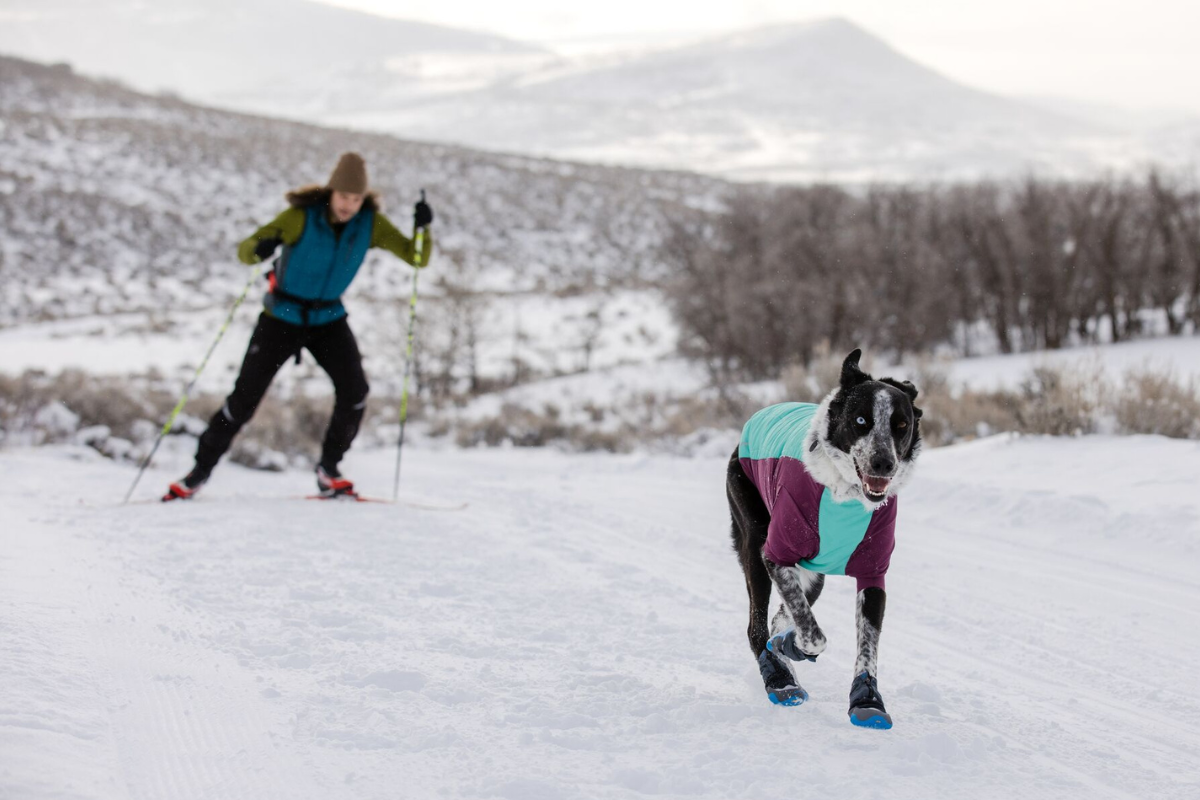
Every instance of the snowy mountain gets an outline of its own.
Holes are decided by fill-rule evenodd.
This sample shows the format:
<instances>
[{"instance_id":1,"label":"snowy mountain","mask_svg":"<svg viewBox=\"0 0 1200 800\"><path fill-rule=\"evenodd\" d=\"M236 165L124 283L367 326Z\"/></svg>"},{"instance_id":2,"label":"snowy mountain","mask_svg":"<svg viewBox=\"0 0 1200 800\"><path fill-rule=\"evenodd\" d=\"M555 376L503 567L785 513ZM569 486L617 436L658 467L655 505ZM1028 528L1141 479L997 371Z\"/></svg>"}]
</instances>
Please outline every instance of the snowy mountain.
<instances>
[{"instance_id":1,"label":"snowy mountain","mask_svg":"<svg viewBox=\"0 0 1200 800\"><path fill-rule=\"evenodd\" d=\"M703 169L741 178L785 180L900 178L944 178L1035 170L1059 173L1087 170L1111 136L1106 130L1015 101L964 87L908 59L877 38L844 19L755 30L595 69L542 71L504 86L411 109L339 118L347 122L402 131L409 135L574 158Z\"/></svg>"},{"instance_id":2,"label":"snowy mountain","mask_svg":"<svg viewBox=\"0 0 1200 800\"><path fill-rule=\"evenodd\" d=\"M1091 436L1082 438L1002 437L926 452L900 509L880 657L879 688L897 725L888 732L854 729L845 718L855 642L853 581L831 576L815 609L830 645L816 663L796 665L810 701L790 710L769 705L746 640L746 589L729 541L722 458L567 455L543 450L407 451L403 496L435 504L470 503L458 513L378 504L318 504L290 498L309 489L311 473L265 474L227 465L193 504L115 506L134 471L79 448L7 451L0 459L0 632L0 796L16 798L374 800L412 798L860 798L1113 800L1193 797L1200 778L1193 669L1200 647L1186 631L1200 596L1200 504L1193 490L1200 454L1192 442ZM345 466L366 491L390 493L393 453L353 450ZM185 468L188 453L179 452L147 477L143 497Z\"/></svg>"},{"instance_id":3,"label":"snowy mountain","mask_svg":"<svg viewBox=\"0 0 1200 800\"><path fill-rule=\"evenodd\" d=\"M377 17L300 0L172 1L150 7L125 0L15 0L0 11L0 51L44 60L69 62L85 72L109 75L143 89L169 89L185 97L250 112L508 152L594 162L698 170L731 178L770 181L950 179L1031 172L1072 176L1159 159L1188 164L1200 150L1193 137L1147 138L1138 125L1106 124L1065 101L1058 109L974 90L928 69L851 22L837 18L753 30L661 50L566 56L498 37Z\"/></svg>"},{"instance_id":4,"label":"snowy mountain","mask_svg":"<svg viewBox=\"0 0 1200 800\"><path fill-rule=\"evenodd\" d=\"M466 59L520 57L544 53L540 48L495 36L415 22L396 20L303 0L160 0L150 4L133 0L7 0L0 9L0 52L41 61L66 61L82 72L110 77L147 91L168 90L191 98L211 101L245 96L303 98L320 98L322 103L336 109L335 98L323 94L335 87L349 103L351 95L386 88L399 74L379 84L373 82L393 62L401 66L407 58L440 54Z\"/></svg>"}]
</instances>

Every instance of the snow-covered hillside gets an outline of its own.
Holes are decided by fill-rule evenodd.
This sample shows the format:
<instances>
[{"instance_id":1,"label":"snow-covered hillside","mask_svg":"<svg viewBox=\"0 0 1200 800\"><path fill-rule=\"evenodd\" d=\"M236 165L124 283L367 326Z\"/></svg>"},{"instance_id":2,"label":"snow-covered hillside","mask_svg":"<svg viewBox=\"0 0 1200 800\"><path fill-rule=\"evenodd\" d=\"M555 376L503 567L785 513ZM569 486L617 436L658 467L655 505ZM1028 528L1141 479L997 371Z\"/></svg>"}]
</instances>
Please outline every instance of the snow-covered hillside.
<instances>
[{"instance_id":1,"label":"snow-covered hillside","mask_svg":"<svg viewBox=\"0 0 1200 800\"><path fill-rule=\"evenodd\" d=\"M233 257L236 243L283 208L282 193L304 182L324 182L339 152L357 148L367 159L374 187L382 193L385 208L403 228L419 188L427 188L437 214L435 233L443 274L453 263L471 271L471 289L576 293L632 277L654 277L656 248L663 224L660 202L713 203L724 183L689 174L615 169L506 156L222 112L128 91L58 69L0 56L0 198L5 214L2 265L6 272L3 324L78 316L87 311L125 311L169 304L172 308L205 306L222 287L229 291L245 271ZM371 283L369 294L403 293L407 282L382 280Z\"/></svg>"},{"instance_id":2,"label":"snow-covered hillside","mask_svg":"<svg viewBox=\"0 0 1200 800\"><path fill-rule=\"evenodd\" d=\"M487 377L503 376L518 358L526 370L554 373L623 360L632 353L649 360L673 349L671 332L662 330L663 309L655 293L640 290L661 278L664 267L656 252L664 231L663 205L717 203L728 185L695 175L606 168L483 153L217 111L136 93L30 62L0 58L0 275L0 327L56 345L85 339L59 352L100 372L194 365L250 272L233 257L236 243L284 208L283 193L301 182L323 181L340 151L363 151L388 212L404 228L419 188L426 188L436 213L434 261L422 280L423 354L448 349L452 328L464 339L469 327L478 340L478 370ZM409 270L388 255L372 255L346 298L365 351L396 373L410 286ZM62 364L61 358L24 349L3 370ZM232 337L243 340L264 289L256 287ZM92 357L108 345L139 360Z\"/></svg>"},{"instance_id":3,"label":"snow-covered hillside","mask_svg":"<svg viewBox=\"0 0 1200 800\"><path fill-rule=\"evenodd\" d=\"M746 590L728 542L722 460L565 455L545 451L413 452L407 457L404 496L434 503L470 503L459 512L370 504L315 504L289 498L308 490L309 474L256 474L231 466L218 471L202 498L188 505L113 505L133 473L84 450L11 451L0 457L0 632L0 797L32 799L351 798L792 798L1184 798L1200 792L1195 664L1200 648L1188 632L1200 592L1200 504L1193 490L1200 459L1197 444L1153 438L999 439L928 452L902 506L882 647L880 685L897 725L890 733L852 728L845 717L854 643L852 586L834 579L815 608L831 640L827 653L798 672L812 699L799 709L770 706L745 642ZM390 490L392 454L355 452L347 465L368 492ZM139 495L146 500L184 465L178 460L152 471Z\"/></svg>"}]
</instances>

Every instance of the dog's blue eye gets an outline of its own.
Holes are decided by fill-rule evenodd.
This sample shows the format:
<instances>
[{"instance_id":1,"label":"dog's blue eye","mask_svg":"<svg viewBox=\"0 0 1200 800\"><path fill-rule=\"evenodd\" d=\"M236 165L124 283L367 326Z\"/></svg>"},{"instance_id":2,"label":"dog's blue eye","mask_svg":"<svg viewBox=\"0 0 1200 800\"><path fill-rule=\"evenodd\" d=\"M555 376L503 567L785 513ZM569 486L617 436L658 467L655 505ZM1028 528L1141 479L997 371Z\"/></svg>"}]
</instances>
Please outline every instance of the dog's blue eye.
<instances>
[{"instance_id":1,"label":"dog's blue eye","mask_svg":"<svg viewBox=\"0 0 1200 800\"><path fill-rule=\"evenodd\" d=\"M866 421L864 417L860 416L856 419L857 424L862 425L866 425Z\"/></svg>"}]
</instances>

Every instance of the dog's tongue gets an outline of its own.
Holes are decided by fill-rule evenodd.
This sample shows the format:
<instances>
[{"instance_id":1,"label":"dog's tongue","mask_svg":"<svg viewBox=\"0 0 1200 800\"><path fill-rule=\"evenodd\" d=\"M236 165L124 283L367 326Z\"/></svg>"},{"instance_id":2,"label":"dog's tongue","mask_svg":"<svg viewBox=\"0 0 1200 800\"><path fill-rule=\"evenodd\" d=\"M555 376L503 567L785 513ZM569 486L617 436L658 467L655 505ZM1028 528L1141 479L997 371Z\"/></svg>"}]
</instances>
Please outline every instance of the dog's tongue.
<instances>
[{"instance_id":1,"label":"dog's tongue","mask_svg":"<svg viewBox=\"0 0 1200 800\"><path fill-rule=\"evenodd\" d=\"M864 476L863 482L870 493L877 496L882 495L885 493L890 483L890 478L871 476Z\"/></svg>"}]
</instances>

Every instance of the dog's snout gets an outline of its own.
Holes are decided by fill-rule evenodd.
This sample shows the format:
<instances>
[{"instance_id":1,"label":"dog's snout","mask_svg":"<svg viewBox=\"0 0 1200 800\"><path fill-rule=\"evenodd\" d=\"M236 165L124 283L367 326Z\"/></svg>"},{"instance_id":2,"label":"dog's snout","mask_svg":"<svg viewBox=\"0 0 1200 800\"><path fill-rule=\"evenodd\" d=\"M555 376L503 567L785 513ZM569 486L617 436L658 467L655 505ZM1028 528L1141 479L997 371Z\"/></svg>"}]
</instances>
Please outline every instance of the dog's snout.
<instances>
[{"instance_id":1,"label":"dog's snout","mask_svg":"<svg viewBox=\"0 0 1200 800\"><path fill-rule=\"evenodd\" d=\"M874 475L887 476L891 475L895 468L895 461L889 454L876 452L872 457L870 463L871 470Z\"/></svg>"}]
</instances>

